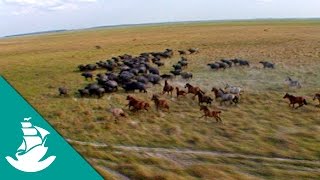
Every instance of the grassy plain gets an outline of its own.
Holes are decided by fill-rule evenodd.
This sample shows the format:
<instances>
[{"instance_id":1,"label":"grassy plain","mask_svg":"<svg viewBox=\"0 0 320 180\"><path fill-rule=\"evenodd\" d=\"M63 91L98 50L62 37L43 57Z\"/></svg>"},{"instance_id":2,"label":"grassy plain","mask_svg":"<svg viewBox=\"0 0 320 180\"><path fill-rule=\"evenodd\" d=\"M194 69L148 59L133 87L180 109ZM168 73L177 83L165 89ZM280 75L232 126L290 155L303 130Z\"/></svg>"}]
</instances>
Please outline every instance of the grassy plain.
<instances>
[{"instance_id":1,"label":"grassy plain","mask_svg":"<svg viewBox=\"0 0 320 180\"><path fill-rule=\"evenodd\" d=\"M133 179L217 179L285 179L289 177L301 179L320 178L320 110L312 100L313 93L320 92L320 21L267 21L261 22L199 23L104 29L98 29L33 36L0 39L0 73L66 138L82 141L103 143L113 146L117 145L175 149L191 149L197 151L208 151L293 159L308 160L304 161L291 162L227 157L223 156L212 156L190 154L184 155L177 153L167 154L130 151L117 148L100 148L73 144L75 148L97 168L105 177L117 179L117 175L103 168L107 167ZM110 105L125 108L126 100L123 90L113 94L108 94L101 99L81 99L74 93L88 83L76 71L77 64L92 63L126 53L137 55L142 52L159 51L169 48L176 50L196 47L200 49L200 54L188 55L189 63L187 70L193 73L194 77L189 83L201 86L207 93L213 96L210 90L212 86L221 87L226 83L243 87L245 91L238 106L221 106L216 101L212 107L223 109L222 117L224 124L217 124L213 121L201 119L198 105L190 96L178 100L174 97L164 96L170 103L171 109L169 113L155 111L154 107L148 114L128 112L129 117L115 124L112 116L108 111ZM250 68L237 67L216 72L209 69L205 64L224 58L236 58L248 59L252 64ZM289 108L286 100L281 99L286 92L306 96L310 105L296 110ZM287 76L291 76L301 81L303 87L299 89L288 88L284 81ZM156 86L150 89L148 94L135 93L134 96L150 101L151 94L160 92L162 87ZM180 57L176 54L172 59L164 60L165 66L159 69L165 74ZM261 59L276 62L276 70L266 70L258 64ZM57 90L61 85L70 89L71 95L65 98L58 97ZM187 81L177 78L169 83L182 87ZM95 49L96 45L100 45L103 49Z\"/></svg>"}]
</instances>

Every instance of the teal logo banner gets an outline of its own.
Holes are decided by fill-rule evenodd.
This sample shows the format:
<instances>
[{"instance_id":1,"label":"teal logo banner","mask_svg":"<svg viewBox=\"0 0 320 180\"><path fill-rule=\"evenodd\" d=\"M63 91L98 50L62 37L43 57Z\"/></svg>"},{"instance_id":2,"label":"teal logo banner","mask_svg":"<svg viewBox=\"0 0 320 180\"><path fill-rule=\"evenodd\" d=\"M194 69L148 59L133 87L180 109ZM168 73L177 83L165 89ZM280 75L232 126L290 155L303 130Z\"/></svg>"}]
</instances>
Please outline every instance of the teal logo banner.
<instances>
[{"instance_id":1,"label":"teal logo banner","mask_svg":"<svg viewBox=\"0 0 320 180\"><path fill-rule=\"evenodd\" d=\"M83 158L66 142L64 138L60 136L36 110L29 104L25 100L6 80L0 77L0 118L1 122L0 129L0 137L1 141L0 150L0 179L30 179L34 180L39 179L89 179L103 179L90 165L87 161Z\"/></svg>"}]
</instances>

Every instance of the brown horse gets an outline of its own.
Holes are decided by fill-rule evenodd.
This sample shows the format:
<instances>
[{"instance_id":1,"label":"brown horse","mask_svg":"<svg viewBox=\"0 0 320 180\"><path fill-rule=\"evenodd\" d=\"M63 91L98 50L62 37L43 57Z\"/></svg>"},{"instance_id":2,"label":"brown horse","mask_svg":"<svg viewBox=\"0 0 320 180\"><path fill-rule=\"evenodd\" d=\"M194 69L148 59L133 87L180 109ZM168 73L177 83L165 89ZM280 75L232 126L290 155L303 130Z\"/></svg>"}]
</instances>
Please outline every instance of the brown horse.
<instances>
[{"instance_id":1,"label":"brown horse","mask_svg":"<svg viewBox=\"0 0 320 180\"><path fill-rule=\"evenodd\" d=\"M127 100L130 102L125 106L129 106L128 107L130 111L130 108L134 106L134 104L138 103L138 100L136 99L132 96L128 95L126 99Z\"/></svg>"},{"instance_id":2,"label":"brown horse","mask_svg":"<svg viewBox=\"0 0 320 180\"><path fill-rule=\"evenodd\" d=\"M206 117L204 118L209 117L214 117L216 120L216 122L221 122L222 124L222 119L220 117L221 111L216 111L214 110L210 111L207 106L205 106L201 105L200 107L200 111L203 111L204 113L204 115L199 118Z\"/></svg>"},{"instance_id":3,"label":"brown horse","mask_svg":"<svg viewBox=\"0 0 320 180\"><path fill-rule=\"evenodd\" d=\"M205 94L199 87L195 87L188 83L185 85L185 88L188 88L187 94L192 93L190 94L194 94L193 100L199 91L200 92L204 94Z\"/></svg>"},{"instance_id":4,"label":"brown horse","mask_svg":"<svg viewBox=\"0 0 320 180\"><path fill-rule=\"evenodd\" d=\"M318 99L317 100L319 101L319 105L317 106L320 106L320 93L316 93L313 99L314 100Z\"/></svg>"},{"instance_id":5,"label":"brown horse","mask_svg":"<svg viewBox=\"0 0 320 180\"><path fill-rule=\"evenodd\" d=\"M161 107L161 109L165 109L169 110L169 106L166 100L162 99L161 98L160 100L158 95L153 95L151 101L152 99L155 103L157 112Z\"/></svg>"},{"instance_id":6,"label":"brown horse","mask_svg":"<svg viewBox=\"0 0 320 180\"><path fill-rule=\"evenodd\" d=\"M176 89L177 98L179 98L179 96L184 96L188 93L182 90L179 90L179 89L177 86Z\"/></svg>"},{"instance_id":7,"label":"brown horse","mask_svg":"<svg viewBox=\"0 0 320 180\"><path fill-rule=\"evenodd\" d=\"M294 104L299 104L298 108L297 106L296 109L303 106L303 105L307 105L307 102L305 98L303 97L296 97L287 93L286 93L284 97L282 98L287 99L285 98L289 99L290 103L289 104L290 107L292 104L292 108L295 108L294 106L296 105Z\"/></svg>"},{"instance_id":8,"label":"brown horse","mask_svg":"<svg viewBox=\"0 0 320 180\"><path fill-rule=\"evenodd\" d=\"M162 94L168 93L169 94L170 92L171 96L174 89L174 87L170 85L169 84L166 79L165 81L165 85L164 85Z\"/></svg>"},{"instance_id":9,"label":"brown horse","mask_svg":"<svg viewBox=\"0 0 320 180\"><path fill-rule=\"evenodd\" d=\"M129 111L132 106L134 108L131 110L136 110L136 111L140 110L144 110L143 109L147 111L148 111L148 108L150 108L150 104L147 102L135 99L135 98L129 95L128 95L126 99L130 102L125 106L129 106Z\"/></svg>"},{"instance_id":10,"label":"brown horse","mask_svg":"<svg viewBox=\"0 0 320 180\"><path fill-rule=\"evenodd\" d=\"M138 103L134 105L135 110L144 110L148 111L148 108L150 108L150 104L147 102L143 101L139 101Z\"/></svg>"}]
</instances>

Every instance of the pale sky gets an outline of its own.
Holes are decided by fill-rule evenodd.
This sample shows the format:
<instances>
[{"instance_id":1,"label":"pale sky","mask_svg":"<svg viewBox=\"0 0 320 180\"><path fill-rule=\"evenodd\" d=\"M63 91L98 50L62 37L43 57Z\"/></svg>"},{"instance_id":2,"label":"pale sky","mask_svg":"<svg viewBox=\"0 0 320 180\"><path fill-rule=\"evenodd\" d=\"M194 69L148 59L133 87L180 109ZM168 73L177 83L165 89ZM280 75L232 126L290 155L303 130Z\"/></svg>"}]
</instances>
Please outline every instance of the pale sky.
<instances>
[{"instance_id":1,"label":"pale sky","mask_svg":"<svg viewBox=\"0 0 320 180\"><path fill-rule=\"evenodd\" d=\"M240 19L271 18L320 18L320 0L0 0L0 36L60 29L76 29L107 25L132 24L180 21L211 20Z\"/></svg>"}]
</instances>

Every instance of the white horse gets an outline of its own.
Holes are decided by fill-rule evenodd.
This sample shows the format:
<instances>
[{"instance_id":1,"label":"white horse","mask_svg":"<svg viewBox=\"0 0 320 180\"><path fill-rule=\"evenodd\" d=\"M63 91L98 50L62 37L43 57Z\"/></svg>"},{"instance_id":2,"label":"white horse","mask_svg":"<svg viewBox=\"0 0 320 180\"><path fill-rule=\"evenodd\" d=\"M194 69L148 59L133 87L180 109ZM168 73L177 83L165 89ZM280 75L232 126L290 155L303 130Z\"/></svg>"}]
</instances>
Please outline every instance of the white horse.
<instances>
[{"instance_id":1,"label":"white horse","mask_svg":"<svg viewBox=\"0 0 320 180\"><path fill-rule=\"evenodd\" d=\"M211 91L214 92L215 96L216 99L220 98L221 99L220 104L221 106L222 104L223 103L227 103L225 102L229 101L231 105L233 103L237 104L239 101L239 95L237 95L225 92L221 89L216 89L218 88L213 87Z\"/></svg>"},{"instance_id":2,"label":"white horse","mask_svg":"<svg viewBox=\"0 0 320 180\"><path fill-rule=\"evenodd\" d=\"M227 84L226 83L225 90L229 93L237 95L240 95L243 91L241 87L234 86Z\"/></svg>"},{"instance_id":3,"label":"white horse","mask_svg":"<svg viewBox=\"0 0 320 180\"><path fill-rule=\"evenodd\" d=\"M298 80L294 80L289 77L286 78L288 79L284 80L289 83L287 84L291 87L295 87L300 88L302 87L299 81Z\"/></svg>"}]
</instances>

